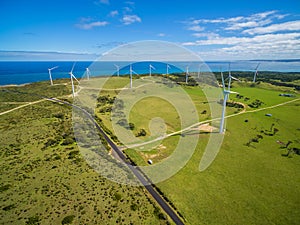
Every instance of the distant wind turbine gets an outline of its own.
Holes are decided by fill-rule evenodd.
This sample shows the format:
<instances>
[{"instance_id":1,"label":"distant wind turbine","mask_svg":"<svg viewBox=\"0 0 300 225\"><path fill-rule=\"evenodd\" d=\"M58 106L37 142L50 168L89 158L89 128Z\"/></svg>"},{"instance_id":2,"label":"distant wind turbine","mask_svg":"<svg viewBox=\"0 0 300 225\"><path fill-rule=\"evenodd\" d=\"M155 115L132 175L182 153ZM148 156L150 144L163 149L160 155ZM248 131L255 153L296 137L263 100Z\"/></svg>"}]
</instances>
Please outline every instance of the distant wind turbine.
<instances>
[{"instance_id":1,"label":"distant wind turbine","mask_svg":"<svg viewBox=\"0 0 300 225\"><path fill-rule=\"evenodd\" d=\"M115 64L113 65L116 67L117 71L117 76L121 75L120 74L119 71L120 73L120 66L119 66Z\"/></svg>"},{"instance_id":2,"label":"distant wind turbine","mask_svg":"<svg viewBox=\"0 0 300 225\"><path fill-rule=\"evenodd\" d=\"M170 74L169 73L169 69L171 69L170 65L168 64L166 64L166 75Z\"/></svg>"},{"instance_id":3,"label":"distant wind turbine","mask_svg":"<svg viewBox=\"0 0 300 225\"><path fill-rule=\"evenodd\" d=\"M151 78L152 70L152 69L156 70L156 68L150 64L149 67L149 75Z\"/></svg>"},{"instance_id":4,"label":"distant wind turbine","mask_svg":"<svg viewBox=\"0 0 300 225\"><path fill-rule=\"evenodd\" d=\"M138 74L132 69L132 65L130 65L130 88L132 88L132 75L133 73L137 75L140 75Z\"/></svg>"},{"instance_id":5,"label":"distant wind turbine","mask_svg":"<svg viewBox=\"0 0 300 225\"><path fill-rule=\"evenodd\" d=\"M79 82L75 76L74 77L73 71L75 64L76 63L74 63L72 68L70 72L69 71L71 81L72 89L72 95L74 99L75 95L75 90L74 86L73 77L79 84Z\"/></svg>"},{"instance_id":6,"label":"distant wind turbine","mask_svg":"<svg viewBox=\"0 0 300 225\"><path fill-rule=\"evenodd\" d=\"M51 71L54 69L58 68L58 66L54 66L56 67L49 68L48 71L51 85L53 85L53 83Z\"/></svg>"},{"instance_id":7,"label":"distant wind turbine","mask_svg":"<svg viewBox=\"0 0 300 225\"><path fill-rule=\"evenodd\" d=\"M203 64L199 64L198 73L198 78L200 78L201 72L201 68Z\"/></svg>"},{"instance_id":8,"label":"distant wind turbine","mask_svg":"<svg viewBox=\"0 0 300 225\"><path fill-rule=\"evenodd\" d=\"M189 68L189 67L188 65L186 68L186 78L185 81L187 85L188 82Z\"/></svg>"},{"instance_id":9,"label":"distant wind turbine","mask_svg":"<svg viewBox=\"0 0 300 225\"><path fill-rule=\"evenodd\" d=\"M238 92L234 92L230 91L231 83L232 79L240 81L238 79L232 76L231 77L230 64L229 65L229 70L228 85L227 90L226 90L224 78L223 76L223 72L221 71L222 84L223 88L223 93L224 97L223 102L222 114L221 118L220 127L219 133L224 133L224 126L226 111L226 104L229 97L229 94L236 93Z\"/></svg>"},{"instance_id":10,"label":"distant wind turbine","mask_svg":"<svg viewBox=\"0 0 300 225\"><path fill-rule=\"evenodd\" d=\"M258 73L258 68L260 64L261 63L258 63L255 69L253 80L253 84L254 83L256 82L256 78Z\"/></svg>"},{"instance_id":11,"label":"distant wind turbine","mask_svg":"<svg viewBox=\"0 0 300 225\"><path fill-rule=\"evenodd\" d=\"M87 81L88 79L89 81L89 79L91 75L89 68L86 68Z\"/></svg>"}]
</instances>

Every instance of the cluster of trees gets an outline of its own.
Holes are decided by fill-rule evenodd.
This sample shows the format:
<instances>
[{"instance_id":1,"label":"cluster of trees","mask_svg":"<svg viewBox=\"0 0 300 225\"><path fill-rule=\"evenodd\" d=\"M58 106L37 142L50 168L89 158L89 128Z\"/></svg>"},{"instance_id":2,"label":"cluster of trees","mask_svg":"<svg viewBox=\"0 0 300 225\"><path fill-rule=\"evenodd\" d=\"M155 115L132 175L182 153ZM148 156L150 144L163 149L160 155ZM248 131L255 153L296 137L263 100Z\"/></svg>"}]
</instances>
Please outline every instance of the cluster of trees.
<instances>
[{"instance_id":1,"label":"cluster of trees","mask_svg":"<svg viewBox=\"0 0 300 225\"><path fill-rule=\"evenodd\" d=\"M264 129L259 132L262 134L257 134L255 137L250 139L245 145L248 147L252 146L251 145L251 143L258 143L260 142L258 141L263 139L262 133L263 134L267 136L272 136L276 135L279 131L279 129L273 126L275 126L274 122L273 124L272 122L270 129L266 130L266 128L264 131Z\"/></svg>"},{"instance_id":2,"label":"cluster of trees","mask_svg":"<svg viewBox=\"0 0 300 225\"><path fill-rule=\"evenodd\" d=\"M254 108L258 108L263 104L265 103L261 101L262 100L257 99L255 100L249 104L248 105L249 107Z\"/></svg>"},{"instance_id":3,"label":"cluster of trees","mask_svg":"<svg viewBox=\"0 0 300 225\"><path fill-rule=\"evenodd\" d=\"M99 112L102 113L111 112L112 110L112 106L114 103L116 99L116 97L110 97L110 95L102 95L104 96L99 96L97 99L97 107L99 108Z\"/></svg>"}]
</instances>

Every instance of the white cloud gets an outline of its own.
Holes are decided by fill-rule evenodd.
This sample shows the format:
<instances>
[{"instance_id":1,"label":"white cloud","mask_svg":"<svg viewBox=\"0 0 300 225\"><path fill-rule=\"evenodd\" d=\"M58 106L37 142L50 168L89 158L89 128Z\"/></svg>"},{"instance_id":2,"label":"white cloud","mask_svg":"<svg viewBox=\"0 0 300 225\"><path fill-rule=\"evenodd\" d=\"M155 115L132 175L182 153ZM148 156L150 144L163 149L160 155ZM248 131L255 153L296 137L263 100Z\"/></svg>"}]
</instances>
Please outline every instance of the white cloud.
<instances>
[{"instance_id":1,"label":"white cloud","mask_svg":"<svg viewBox=\"0 0 300 225\"><path fill-rule=\"evenodd\" d=\"M124 25L129 25L136 22L140 22L142 21L140 17L136 15L124 15L121 21L122 21Z\"/></svg>"},{"instance_id":2,"label":"white cloud","mask_svg":"<svg viewBox=\"0 0 300 225\"><path fill-rule=\"evenodd\" d=\"M234 45L247 43L249 44L260 43L264 44L271 43L277 43L283 41L300 41L300 40L296 39L300 37L300 33L288 33L286 34L270 34L260 35L253 37L234 37L236 36L230 37L216 37L211 39L205 40L198 40L194 42L186 42L182 44L188 46L207 45Z\"/></svg>"},{"instance_id":3,"label":"white cloud","mask_svg":"<svg viewBox=\"0 0 300 225\"><path fill-rule=\"evenodd\" d=\"M204 28L199 26L200 25L195 25L187 28L189 29L187 30L191 30L194 31L199 32L204 30Z\"/></svg>"},{"instance_id":4,"label":"white cloud","mask_svg":"<svg viewBox=\"0 0 300 225\"><path fill-rule=\"evenodd\" d=\"M300 58L300 20L284 22L279 21L291 15L287 14L282 14L277 11L273 10L254 14L225 18L216 18L208 19L204 18L198 19L191 19L185 22L187 25L186 30L193 31L191 35L198 39L183 43L181 44L191 48L202 49L201 56L205 55L211 58L225 57L240 59L241 55L244 58L290 58Z\"/></svg>"},{"instance_id":5,"label":"white cloud","mask_svg":"<svg viewBox=\"0 0 300 225\"><path fill-rule=\"evenodd\" d=\"M248 28L262 26L272 23L272 20L268 19L264 20L258 21L250 21L238 23L235 23L230 26L225 28L225 30L240 30L244 28Z\"/></svg>"},{"instance_id":6,"label":"white cloud","mask_svg":"<svg viewBox=\"0 0 300 225\"><path fill-rule=\"evenodd\" d=\"M199 37L197 38L202 37L206 37L207 39L211 39L218 38L219 36L219 34L211 32L200 32L202 33L197 33L191 34L195 37Z\"/></svg>"},{"instance_id":7,"label":"white cloud","mask_svg":"<svg viewBox=\"0 0 300 225\"><path fill-rule=\"evenodd\" d=\"M118 15L120 13L116 10L112 11L109 13L109 16L113 17Z\"/></svg>"},{"instance_id":8,"label":"white cloud","mask_svg":"<svg viewBox=\"0 0 300 225\"><path fill-rule=\"evenodd\" d=\"M156 35L160 37L165 37L167 35L164 33L160 33Z\"/></svg>"},{"instance_id":9,"label":"white cloud","mask_svg":"<svg viewBox=\"0 0 300 225\"><path fill-rule=\"evenodd\" d=\"M129 5L133 5L131 6L135 5L135 2L131 1L126 1L125 3Z\"/></svg>"},{"instance_id":10,"label":"white cloud","mask_svg":"<svg viewBox=\"0 0 300 225\"><path fill-rule=\"evenodd\" d=\"M107 21L98 21L86 23L83 23L81 20L81 23L75 25L79 28L82 29L87 30L91 29L95 27L101 27L105 26L109 24Z\"/></svg>"},{"instance_id":11,"label":"white cloud","mask_svg":"<svg viewBox=\"0 0 300 225\"><path fill-rule=\"evenodd\" d=\"M253 14L249 16L240 16L228 18L206 19L195 19L187 23L193 26L201 24L225 24L224 30L240 30L246 28L251 28L255 27L262 26L272 23L272 19L274 18L281 19L279 18L283 18L287 15L281 15L276 13L278 12L274 10L272 11L268 11L260 13Z\"/></svg>"},{"instance_id":12,"label":"white cloud","mask_svg":"<svg viewBox=\"0 0 300 225\"><path fill-rule=\"evenodd\" d=\"M255 34L261 34L272 33L282 31L299 31L300 29L300 20L296 21L291 21L283 23L277 24L273 24L269 26L263 27L257 27L250 29L244 30L243 33L254 35Z\"/></svg>"},{"instance_id":13,"label":"white cloud","mask_svg":"<svg viewBox=\"0 0 300 225\"><path fill-rule=\"evenodd\" d=\"M132 12L132 9L131 8L126 6L127 7L123 7L124 14L125 13Z\"/></svg>"},{"instance_id":14,"label":"white cloud","mask_svg":"<svg viewBox=\"0 0 300 225\"><path fill-rule=\"evenodd\" d=\"M102 4L107 4L108 5L110 3L109 0L100 0L98 1Z\"/></svg>"}]
</instances>

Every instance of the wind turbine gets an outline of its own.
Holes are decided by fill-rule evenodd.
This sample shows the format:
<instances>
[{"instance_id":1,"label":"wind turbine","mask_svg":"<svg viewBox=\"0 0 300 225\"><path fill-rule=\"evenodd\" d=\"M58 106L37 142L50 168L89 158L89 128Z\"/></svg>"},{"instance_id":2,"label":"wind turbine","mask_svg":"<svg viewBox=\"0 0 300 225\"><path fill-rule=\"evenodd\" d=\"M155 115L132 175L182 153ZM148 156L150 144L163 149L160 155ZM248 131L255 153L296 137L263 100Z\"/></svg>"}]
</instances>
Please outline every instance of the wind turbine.
<instances>
[{"instance_id":1,"label":"wind turbine","mask_svg":"<svg viewBox=\"0 0 300 225\"><path fill-rule=\"evenodd\" d=\"M236 93L238 92L234 92L230 91L230 88L232 79L240 81L238 79L232 76L231 77L230 65L229 63L229 69L228 86L226 91L224 78L223 76L223 72L221 71L222 84L223 88L223 93L224 97L223 102L222 114L221 118L220 127L219 133L224 133L224 126L226 110L226 105L227 101L229 98L229 94Z\"/></svg>"},{"instance_id":2,"label":"wind turbine","mask_svg":"<svg viewBox=\"0 0 300 225\"><path fill-rule=\"evenodd\" d=\"M189 69L189 66L187 66L186 69L186 77L185 82L187 85L188 81Z\"/></svg>"},{"instance_id":3,"label":"wind turbine","mask_svg":"<svg viewBox=\"0 0 300 225\"><path fill-rule=\"evenodd\" d=\"M258 73L258 68L260 64L261 63L258 63L255 69L254 78L253 79L253 83L257 82L256 81L256 77Z\"/></svg>"},{"instance_id":4,"label":"wind turbine","mask_svg":"<svg viewBox=\"0 0 300 225\"><path fill-rule=\"evenodd\" d=\"M54 69L58 68L58 66L54 66L56 67L49 68L48 71L51 85L53 85L53 83L51 71Z\"/></svg>"},{"instance_id":5,"label":"wind turbine","mask_svg":"<svg viewBox=\"0 0 300 225\"><path fill-rule=\"evenodd\" d=\"M88 80L89 80L91 74L89 68L86 68L87 81Z\"/></svg>"},{"instance_id":6,"label":"wind turbine","mask_svg":"<svg viewBox=\"0 0 300 225\"><path fill-rule=\"evenodd\" d=\"M149 75L151 78L152 70L152 69L156 70L155 67L150 64L149 67Z\"/></svg>"},{"instance_id":7,"label":"wind turbine","mask_svg":"<svg viewBox=\"0 0 300 225\"><path fill-rule=\"evenodd\" d=\"M169 73L169 69L170 69L172 68L168 65L170 64L166 64L166 75L170 74Z\"/></svg>"},{"instance_id":8,"label":"wind turbine","mask_svg":"<svg viewBox=\"0 0 300 225\"><path fill-rule=\"evenodd\" d=\"M117 71L117 76L121 75L119 74L120 68L121 67L115 64L113 65L116 67Z\"/></svg>"},{"instance_id":9,"label":"wind turbine","mask_svg":"<svg viewBox=\"0 0 300 225\"><path fill-rule=\"evenodd\" d=\"M199 64L198 73L198 78L200 78L201 70L201 68L203 64Z\"/></svg>"},{"instance_id":10,"label":"wind turbine","mask_svg":"<svg viewBox=\"0 0 300 225\"><path fill-rule=\"evenodd\" d=\"M132 65L130 63L130 88L132 88L132 75L133 73L137 75L140 75L138 74L132 69Z\"/></svg>"},{"instance_id":11,"label":"wind turbine","mask_svg":"<svg viewBox=\"0 0 300 225\"><path fill-rule=\"evenodd\" d=\"M73 71L75 64L76 63L74 63L72 68L70 72L69 71L71 81L72 89L72 95L74 99L75 95L75 92L73 78L79 83L79 82L75 76L74 77Z\"/></svg>"}]
</instances>

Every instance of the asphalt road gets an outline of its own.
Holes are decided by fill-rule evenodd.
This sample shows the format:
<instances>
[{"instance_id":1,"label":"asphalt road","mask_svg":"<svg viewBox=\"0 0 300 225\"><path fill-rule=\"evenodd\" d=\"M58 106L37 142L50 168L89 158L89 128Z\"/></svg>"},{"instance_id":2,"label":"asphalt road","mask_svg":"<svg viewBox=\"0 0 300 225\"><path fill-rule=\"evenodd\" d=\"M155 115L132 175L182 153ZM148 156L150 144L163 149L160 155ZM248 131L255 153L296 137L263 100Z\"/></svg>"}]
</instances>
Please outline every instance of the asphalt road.
<instances>
[{"instance_id":1,"label":"asphalt road","mask_svg":"<svg viewBox=\"0 0 300 225\"><path fill-rule=\"evenodd\" d=\"M170 218L178 225L184 225L184 224L177 214L175 212L163 198L155 189L151 184L151 182L149 178L144 174L136 167L132 165L128 162L127 158L125 155L106 134L92 116L85 110L79 107L68 102L62 101L58 99L54 98L47 98L47 101L48 100L61 103L66 104L80 110L93 122L97 129L100 133L105 139L111 147L114 152L114 153L118 155L118 160L122 160L139 180L141 183L147 190L161 207Z\"/></svg>"}]
</instances>

